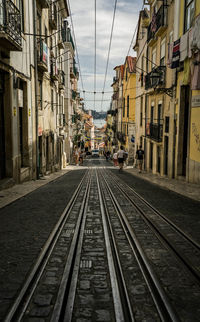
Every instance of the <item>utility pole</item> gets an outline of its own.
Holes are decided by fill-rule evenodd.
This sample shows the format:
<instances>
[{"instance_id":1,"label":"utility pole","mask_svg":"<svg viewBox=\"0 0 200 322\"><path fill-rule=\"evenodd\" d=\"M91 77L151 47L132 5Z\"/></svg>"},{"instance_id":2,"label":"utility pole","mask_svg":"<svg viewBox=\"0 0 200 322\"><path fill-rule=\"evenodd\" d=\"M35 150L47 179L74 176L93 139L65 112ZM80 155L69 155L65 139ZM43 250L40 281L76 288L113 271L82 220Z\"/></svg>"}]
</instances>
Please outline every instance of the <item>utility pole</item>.
<instances>
[{"instance_id":1,"label":"utility pole","mask_svg":"<svg viewBox=\"0 0 200 322\"><path fill-rule=\"evenodd\" d=\"M37 59L37 40L36 36L37 16L36 4L36 0L32 0L33 6L33 23L34 33L33 31L34 37L34 57L35 75L35 117L36 143L36 179L39 179L39 151L38 132L38 78Z\"/></svg>"}]
</instances>

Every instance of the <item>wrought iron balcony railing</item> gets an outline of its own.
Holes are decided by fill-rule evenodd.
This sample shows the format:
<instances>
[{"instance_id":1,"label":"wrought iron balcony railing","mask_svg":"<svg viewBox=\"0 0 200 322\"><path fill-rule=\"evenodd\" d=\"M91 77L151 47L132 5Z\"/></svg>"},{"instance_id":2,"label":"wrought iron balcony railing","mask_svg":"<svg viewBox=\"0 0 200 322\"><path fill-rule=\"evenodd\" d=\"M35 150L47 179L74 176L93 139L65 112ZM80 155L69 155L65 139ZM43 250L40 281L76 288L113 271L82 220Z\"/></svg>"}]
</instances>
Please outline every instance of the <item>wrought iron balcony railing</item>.
<instances>
[{"instance_id":1,"label":"wrought iron balcony railing","mask_svg":"<svg viewBox=\"0 0 200 322\"><path fill-rule=\"evenodd\" d=\"M51 68L50 66L51 70L51 78L54 80L58 80L59 76L59 72L58 68L57 59L56 60L53 56L51 59Z\"/></svg>"},{"instance_id":2,"label":"wrought iron balcony railing","mask_svg":"<svg viewBox=\"0 0 200 322\"><path fill-rule=\"evenodd\" d=\"M158 142L161 142L163 137L163 124L157 123L147 123L146 126L146 136Z\"/></svg>"},{"instance_id":3,"label":"wrought iron balcony railing","mask_svg":"<svg viewBox=\"0 0 200 322\"><path fill-rule=\"evenodd\" d=\"M156 68L155 68L149 73L145 76L145 90L147 90L151 88L156 88L156 87L161 85L163 86L165 85L166 73L166 66L160 66Z\"/></svg>"},{"instance_id":4,"label":"wrought iron balcony railing","mask_svg":"<svg viewBox=\"0 0 200 322\"><path fill-rule=\"evenodd\" d=\"M20 10L17 8L11 0L0 0L0 45L1 45L9 50L17 51L21 51L22 49L22 38L21 34L22 26L22 22Z\"/></svg>"},{"instance_id":5,"label":"wrought iron balcony railing","mask_svg":"<svg viewBox=\"0 0 200 322\"><path fill-rule=\"evenodd\" d=\"M50 0L39 0L39 2L42 8L49 8L50 2Z\"/></svg>"},{"instance_id":6,"label":"wrought iron balcony railing","mask_svg":"<svg viewBox=\"0 0 200 322\"><path fill-rule=\"evenodd\" d=\"M148 28L147 38L147 42L154 38L155 34L157 33L160 28L160 27L164 27L167 26L167 7L166 5L162 5L159 9L157 13L153 15L152 20Z\"/></svg>"},{"instance_id":7,"label":"wrought iron balcony railing","mask_svg":"<svg viewBox=\"0 0 200 322\"><path fill-rule=\"evenodd\" d=\"M57 8L55 3L52 3L50 7L49 14L49 22L52 28L53 29L57 29Z\"/></svg>"},{"instance_id":8,"label":"wrought iron balcony railing","mask_svg":"<svg viewBox=\"0 0 200 322\"><path fill-rule=\"evenodd\" d=\"M68 28L67 27L66 38L66 42L70 42L74 51L75 48L73 40L70 29Z\"/></svg>"}]
</instances>

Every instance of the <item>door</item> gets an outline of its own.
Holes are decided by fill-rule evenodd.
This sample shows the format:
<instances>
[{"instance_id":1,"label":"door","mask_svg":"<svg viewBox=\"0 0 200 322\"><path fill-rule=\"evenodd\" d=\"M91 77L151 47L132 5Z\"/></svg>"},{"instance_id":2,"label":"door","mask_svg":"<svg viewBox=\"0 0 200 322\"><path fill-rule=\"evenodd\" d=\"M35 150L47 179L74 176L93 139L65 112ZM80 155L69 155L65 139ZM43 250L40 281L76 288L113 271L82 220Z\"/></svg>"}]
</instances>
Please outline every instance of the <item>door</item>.
<instances>
[{"instance_id":1,"label":"door","mask_svg":"<svg viewBox=\"0 0 200 322\"><path fill-rule=\"evenodd\" d=\"M183 137L183 152L182 169L182 175L185 176L186 176L186 165L188 149L187 150L188 134L188 122L189 104L189 86L186 86L185 89L185 98L184 103L185 101L184 108L184 120Z\"/></svg>"},{"instance_id":2,"label":"door","mask_svg":"<svg viewBox=\"0 0 200 322\"><path fill-rule=\"evenodd\" d=\"M168 136L165 136L164 143L164 161L165 159L164 164L164 174L167 175L168 173Z\"/></svg>"},{"instance_id":3,"label":"door","mask_svg":"<svg viewBox=\"0 0 200 322\"><path fill-rule=\"evenodd\" d=\"M160 148L161 147L157 146L157 172L160 173Z\"/></svg>"},{"instance_id":4,"label":"door","mask_svg":"<svg viewBox=\"0 0 200 322\"><path fill-rule=\"evenodd\" d=\"M4 90L3 86L4 82L4 74L2 73L0 73L0 179L1 179L5 178L6 174L6 163L5 158L6 160L5 145L5 124L4 105Z\"/></svg>"},{"instance_id":5,"label":"door","mask_svg":"<svg viewBox=\"0 0 200 322\"><path fill-rule=\"evenodd\" d=\"M153 143L150 143L150 168L152 171L153 167Z\"/></svg>"}]
</instances>

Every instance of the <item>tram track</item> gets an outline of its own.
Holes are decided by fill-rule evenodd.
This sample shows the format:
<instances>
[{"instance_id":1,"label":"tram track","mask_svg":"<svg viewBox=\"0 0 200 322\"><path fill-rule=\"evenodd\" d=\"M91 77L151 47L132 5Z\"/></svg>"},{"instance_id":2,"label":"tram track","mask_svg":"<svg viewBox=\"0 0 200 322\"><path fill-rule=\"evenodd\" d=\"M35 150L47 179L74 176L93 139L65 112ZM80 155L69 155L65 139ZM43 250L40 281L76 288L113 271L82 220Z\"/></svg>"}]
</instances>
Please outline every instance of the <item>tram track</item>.
<instances>
[{"instance_id":1,"label":"tram track","mask_svg":"<svg viewBox=\"0 0 200 322\"><path fill-rule=\"evenodd\" d=\"M135 191L123 182L117 180L117 177L109 176L109 178L113 180L117 186L118 191L120 191L132 204L135 208L139 210L142 215L147 222L166 243L169 247L185 265L189 271L200 285L200 244L195 241L192 237L187 234L170 220L163 214L156 209L148 202Z\"/></svg>"},{"instance_id":2,"label":"tram track","mask_svg":"<svg viewBox=\"0 0 200 322\"><path fill-rule=\"evenodd\" d=\"M15 300L6 317L4 322L13 321L21 321L25 318L28 308L28 306L33 298L35 292L42 277L44 273L47 268L48 263L55 249L56 244L62 233L66 236L70 237L74 231L74 224L68 224L68 228L64 229L68 219L69 220L70 215L73 211L73 207L76 207L78 201L79 204L78 211L76 211L77 214L82 212L84 208L84 204L89 184L89 180L87 180L88 172L86 172L68 204L62 214L59 220L54 229L50 235L39 256L34 266L22 288ZM44 295L46 303L48 302L48 296ZM79 228L77 225L77 232ZM72 247L71 252L72 254ZM42 295L41 300L42 302Z\"/></svg>"},{"instance_id":3,"label":"tram track","mask_svg":"<svg viewBox=\"0 0 200 322\"><path fill-rule=\"evenodd\" d=\"M183 318L183 313L177 305L176 297L170 289L174 292L173 285L174 279L163 275L164 264L162 260L163 253L169 260L169 254L162 242L158 237L158 233L147 225L147 219L142 217L139 213L141 199L135 206L131 200L129 187L123 188L124 183L115 176L109 170L92 168L87 171L61 216L59 221L51 234L29 276L6 317L5 322L18 321L40 320L54 322L96 321L137 322L150 319L155 322L170 322L187 321ZM148 242L152 243L152 254L149 248ZM170 259L170 264L174 266L174 260ZM159 251L155 261L155 251Z\"/></svg>"},{"instance_id":4,"label":"tram track","mask_svg":"<svg viewBox=\"0 0 200 322\"><path fill-rule=\"evenodd\" d=\"M107 220L108 221L117 260L117 266L119 267L121 283L123 285L128 303L131 308L132 316L137 316L132 321L139 321L145 318L151 318L155 321L180 321L176 312L169 300L164 289L156 275L141 246L134 232L111 189L110 185L106 179L104 174L101 173L101 183L104 196L104 205L109 204L106 206ZM124 234L126 241L125 246L129 253L128 267L123 261L123 251L119 243ZM135 275L135 270L137 270L137 278L139 282L139 285L142 285L140 297L137 291L138 283L135 287L134 292L133 289ZM148 303L151 304L151 312L145 312L145 300L142 304L142 298L144 298L148 296ZM134 270L127 275L127 271L130 267L134 267ZM117 236L119 231L120 228L120 236ZM132 280L133 285L129 285ZM139 305L143 305L143 310ZM135 263L131 262L134 258ZM113 208L111 211L111 202ZM147 286L143 286L145 282ZM135 298L139 297L139 301ZM154 305L151 302L153 299ZM146 317L145 314L149 314Z\"/></svg>"},{"instance_id":5,"label":"tram track","mask_svg":"<svg viewBox=\"0 0 200 322\"><path fill-rule=\"evenodd\" d=\"M163 214L161 217L159 212L142 198L111 171L104 170L103 175L106 179L120 207L125 214L128 221L137 236L144 251L159 279L180 317L182 322L191 319L190 312L191 305L196 313L196 317L191 320L198 321L200 301L199 272L199 245L179 228L168 220Z\"/></svg>"}]
</instances>

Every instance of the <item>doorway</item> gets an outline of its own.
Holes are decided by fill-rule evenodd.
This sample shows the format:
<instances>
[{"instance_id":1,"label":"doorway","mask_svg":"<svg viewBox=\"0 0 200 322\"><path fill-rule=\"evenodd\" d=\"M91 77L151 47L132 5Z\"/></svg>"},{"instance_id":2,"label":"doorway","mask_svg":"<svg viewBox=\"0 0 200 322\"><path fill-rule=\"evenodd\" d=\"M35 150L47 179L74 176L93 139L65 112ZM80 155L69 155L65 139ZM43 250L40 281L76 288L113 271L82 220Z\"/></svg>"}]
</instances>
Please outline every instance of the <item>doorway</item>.
<instances>
[{"instance_id":1,"label":"doorway","mask_svg":"<svg viewBox=\"0 0 200 322\"><path fill-rule=\"evenodd\" d=\"M0 73L0 179L2 179L6 177L6 159L5 142L5 124L4 99L4 74L2 73Z\"/></svg>"},{"instance_id":2,"label":"doorway","mask_svg":"<svg viewBox=\"0 0 200 322\"><path fill-rule=\"evenodd\" d=\"M165 136L164 141L164 174L167 175L168 175L168 140L169 142L168 137L169 136Z\"/></svg>"},{"instance_id":3,"label":"doorway","mask_svg":"<svg viewBox=\"0 0 200 322\"><path fill-rule=\"evenodd\" d=\"M181 176L186 176L186 166L188 150L188 128L189 108L189 100L190 90L189 86L181 86L180 106L179 121L179 133L178 154L178 159L177 170L178 168L177 174Z\"/></svg>"}]
</instances>

